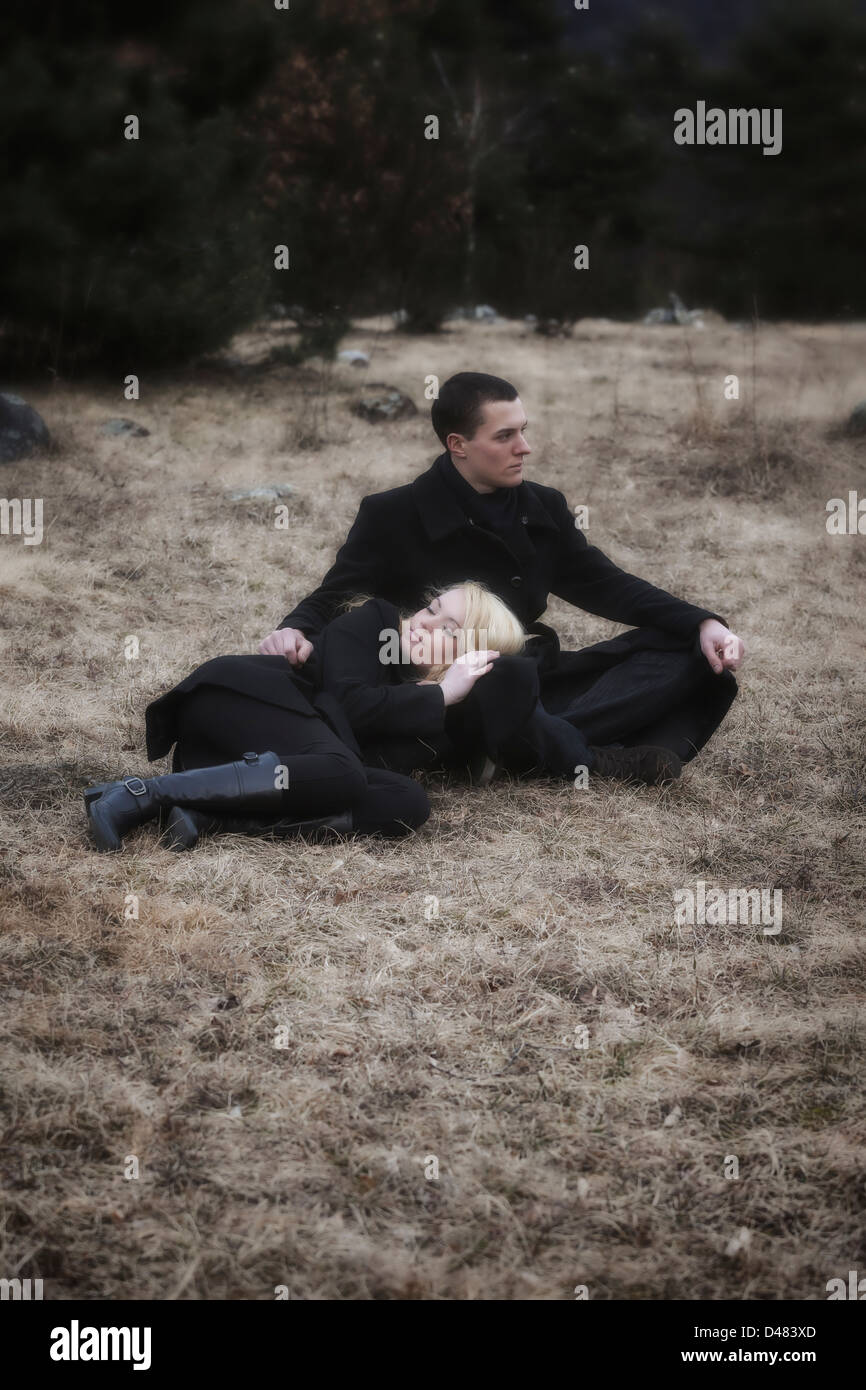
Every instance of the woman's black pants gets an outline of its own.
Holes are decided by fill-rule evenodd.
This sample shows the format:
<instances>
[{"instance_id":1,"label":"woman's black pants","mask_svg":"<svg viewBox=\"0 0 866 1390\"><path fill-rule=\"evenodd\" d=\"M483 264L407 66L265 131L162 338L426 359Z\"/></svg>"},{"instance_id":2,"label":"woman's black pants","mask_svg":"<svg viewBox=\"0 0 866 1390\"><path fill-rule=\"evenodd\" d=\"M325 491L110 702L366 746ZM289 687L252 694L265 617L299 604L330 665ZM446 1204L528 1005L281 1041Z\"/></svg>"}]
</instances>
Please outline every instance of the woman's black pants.
<instances>
[{"instance_id":1,"label":"woman's black pants","mask_svg":"<svg viewBox=\"0 0 866 1390\"><path fill-rule=\"evenodd\" d=\"M283 792L283 813L299 821L352 810L354 827L359 833L398 836L423 824L429 816L429 804L424 788L407 776L381 769L367 768L321 718L278 707L223 687L203 685L186 695L178 710L175 766L185 770L237 761L247 752L275 752L288 770L288 785Z\"/></svg>"}]
</instances>

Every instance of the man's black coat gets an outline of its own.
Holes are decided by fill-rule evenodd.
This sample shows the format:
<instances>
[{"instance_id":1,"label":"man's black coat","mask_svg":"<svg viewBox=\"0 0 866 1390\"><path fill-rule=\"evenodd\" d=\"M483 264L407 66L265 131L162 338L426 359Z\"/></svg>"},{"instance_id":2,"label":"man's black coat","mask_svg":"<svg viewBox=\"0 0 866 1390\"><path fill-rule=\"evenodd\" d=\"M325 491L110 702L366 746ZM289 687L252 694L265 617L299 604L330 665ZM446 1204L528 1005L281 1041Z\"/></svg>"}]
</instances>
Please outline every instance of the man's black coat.
<instances>
[{"instance_id":1,"label":"man's black coat","mask_svg":"<svg viewBox=\"0 0 866 1390\"><path fill-rule=\"evenodd\" d=\"M404 611L416 611L430 590L472 579L481 581L510 606L530 632L540 636L527 647L545 674L589 674L616 663L638 646L680 646L695 639L700 622L717 614L683 601L614 565L577 527L562 493L535 482L523 481L517 488L517 516L531 545L521 545L521 559L504 539L469 516L459 493L447 485L443 470L454 467L446 453L412 483L364 498L346 540L320 586L279 624L299 629L313 639L349 597L361 594L385 598ZM560 654L556 634L539 621L551 593L588 612L650 632L626 634L578 653Z\"/></svg>"}]
</instances>

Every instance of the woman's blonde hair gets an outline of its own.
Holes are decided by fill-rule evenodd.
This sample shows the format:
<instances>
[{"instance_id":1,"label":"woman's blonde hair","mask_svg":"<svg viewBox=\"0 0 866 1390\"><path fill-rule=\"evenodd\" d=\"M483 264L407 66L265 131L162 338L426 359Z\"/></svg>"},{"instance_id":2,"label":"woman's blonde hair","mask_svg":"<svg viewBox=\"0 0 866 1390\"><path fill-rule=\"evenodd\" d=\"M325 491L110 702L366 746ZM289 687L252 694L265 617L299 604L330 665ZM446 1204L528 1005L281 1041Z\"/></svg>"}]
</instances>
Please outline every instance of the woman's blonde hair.
<instances>
[{"instance_id":1,"label":"woman's blonde hair","mask_svg":"<svg viewBox=\"0 0 866 1390\"><path fill-rule=\"evenodd\" d=\"M428 604L435 598L455 589L464 590L466 597L466 612L463 625L458 631L458 656L468 651L496 650L502 655L520 654L528 639L523 627L512 610L480 581L467 580L428 591L424 598ZM428 668L423 679L440 683L452 663L439 663ZM346 612L371 601L373 596L365 594L356 594L343 603L341 611ZM412 614L400 613L401 626Z\"/></svg>"},{"instance_id":2,"label":"woman's blonde hair","mask_svg":"<svg viewBox=\"0 0 866 1390\"><path fill-rule=\"evenodd\" d=\"M458 632L459 655L464 652L488 649L499 651L500 655L518 654L523 651L527 639L524 628L510 608L484 585L477 581L467 580L432 591L428 595L428 602L454 589L463 590L466 601L466 611L464 621ZM442 680L451 663L441 663L428 668L426 679L438 682Z\"/></svg>"}]
</instances>

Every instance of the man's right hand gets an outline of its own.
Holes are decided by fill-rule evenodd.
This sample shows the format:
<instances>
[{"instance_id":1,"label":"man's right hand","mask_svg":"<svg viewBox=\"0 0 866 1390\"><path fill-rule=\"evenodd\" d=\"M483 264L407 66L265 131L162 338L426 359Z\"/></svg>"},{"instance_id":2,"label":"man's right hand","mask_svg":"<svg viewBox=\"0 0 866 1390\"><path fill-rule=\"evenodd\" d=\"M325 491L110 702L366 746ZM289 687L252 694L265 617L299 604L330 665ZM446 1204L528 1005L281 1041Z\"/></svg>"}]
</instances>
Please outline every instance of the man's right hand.
<instances>
[{"instance_id":1,"label":"man's right hand","mask_svg":"<svg viewBox=\"0 0 866 1390\"><path fill-rule=\"evenodd\" d=\"M260 654L285 656L291 665L303 665L312 653L313 646L300 630L291 628L280 628L272 632L260 643L259 650Z\"/></svg>"}]
</instances>

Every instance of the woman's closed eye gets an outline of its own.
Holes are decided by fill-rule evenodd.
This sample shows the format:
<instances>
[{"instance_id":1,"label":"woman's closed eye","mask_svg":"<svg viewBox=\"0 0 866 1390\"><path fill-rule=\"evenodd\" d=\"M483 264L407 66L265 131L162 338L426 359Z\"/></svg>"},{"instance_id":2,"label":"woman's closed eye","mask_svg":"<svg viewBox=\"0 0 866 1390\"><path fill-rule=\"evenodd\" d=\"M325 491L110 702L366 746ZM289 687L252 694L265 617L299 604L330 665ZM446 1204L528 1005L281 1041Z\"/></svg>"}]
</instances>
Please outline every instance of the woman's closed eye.
<instances>
[{"instance_id":1,"label":"woman's closed eye","mask_svg":"<svg viewBox=\"0 0 866 1390\"><path fill-rule=\"evenodd\" d=\"M443 630L453 637L456 637L460 628L452 626L453 627L444 627ZM431 605L427 605L426 610L430 615L434 617L438 616L437 612L433 609Z\"/></svg>"}]
</instances>

